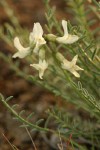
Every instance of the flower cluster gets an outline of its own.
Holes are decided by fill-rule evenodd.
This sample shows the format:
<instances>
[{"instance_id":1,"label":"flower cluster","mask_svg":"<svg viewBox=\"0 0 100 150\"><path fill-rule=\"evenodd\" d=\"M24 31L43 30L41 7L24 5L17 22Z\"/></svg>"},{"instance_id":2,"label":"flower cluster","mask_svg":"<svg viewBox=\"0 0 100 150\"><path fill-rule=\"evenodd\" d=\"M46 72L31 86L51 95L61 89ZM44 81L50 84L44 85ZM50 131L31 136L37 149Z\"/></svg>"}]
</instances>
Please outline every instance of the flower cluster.
<instances>
[{"instance_id":1,"label":"flower cluster","mask_svg":"<svg viewBox=\"0 0 100 150\"><path fill-rule=\"evenodd\" d=\"M38 55L39 52L43 50L41 49L42 45L46 44L46 42L44 38L43 37L43 30L40 24L41 23L34 23L33 31L30 33L29 38L29 43L30 43L28 47L24 48L21 44L18 37L15 37L14 40L14 45L18 50L18 52L13 55L13 58L20 57L18 58L23 58L33 53ZM45 69L46 70L48 66L48 64L45 59L45 56L41 58L41 55L39 58L39 63L37 64L31 64L30 66L34 67L35 68L39 71L39 76L41 80L44 73Z\"/></svg>"},{"instance_id":2,"label":"flower cluster","mask_svg":"<svg viewBox=\"0 0 100 150\"><path fill-rule=\"evenodd\" d=\"M31 54L38 55L39 57L39 63L37 64L31 64L29 65L35 68L35 69L39 71L39 75L40 79L43 79L43 76L45 71L48 67L48 63L45 58L45 52L43 48L43 47L46 43L46 41L43 37L43 30L40 24L40 23L36 22L38 23L34 23L33 31L30 33L29 38L29 46L24 48L20 42L19 38L17 37L14 38L14 45L18 51L13 56L13 58L20 57L18 58L23 58L29 55L33 55ZM56 55L57 59L61 62L61 65L62 69L65 69L72 73L75 77L80 77L79 73L76 71L80 70L84 70L83 69L76 65L77 59L78 59L78 55L75 56L72 60L73 61L69 61L66 59L64 57L61 53L57 53ZM58 37L52 34L48 34L49 38L50 36L54 38L56 42L64 44L71 44L77 41L80 38L76 35L73 35L68 33L67 21L63 20L62 21L62 26L64 31L64 35L62 37Z\"/></svg>"}]
</instances>

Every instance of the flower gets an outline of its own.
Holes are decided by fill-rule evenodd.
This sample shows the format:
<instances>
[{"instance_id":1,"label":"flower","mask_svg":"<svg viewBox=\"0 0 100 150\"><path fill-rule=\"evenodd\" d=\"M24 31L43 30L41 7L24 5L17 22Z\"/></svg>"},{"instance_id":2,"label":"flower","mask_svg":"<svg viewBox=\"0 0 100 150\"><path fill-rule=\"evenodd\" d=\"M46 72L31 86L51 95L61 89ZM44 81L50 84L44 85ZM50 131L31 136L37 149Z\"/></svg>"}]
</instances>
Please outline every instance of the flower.
<instances>
[{"instance_id":1,"label":"flower","mask_svg":"<svg viewBox=\"0 0 100 150\"><path fill-rule=\"evenodd\" d=\"M31 64L29 65L35 68L35 69L39 71L39 75L40 79L43 79L44 71L47 69L48 65L48 64L45 59L43 60L40 59L39 62L39 64Z\"/></svg>"},{"instance_id":2,"label":"flower","mask_svg":"<svg viewBox=\"0 0 100 150\"><path fill-rule=\"evenodd\" d=\"M64 30L64 35L65 36L56 38L56 41L60 43L67 44L71 44L77 41L79 38L77 35L72 35L68 33L67 22L68 21L62 20L62 26Z\"/></svg>"},{"instance_id":3,"label":"flower","mask_svg":"<svg viewBox=\"0 0 100 150\"><path fill-rule=\"evenodd\" d=\"M21 44L19 38L17 37L14 38L14 46L18 49L18 53L17 51L13 56L13 58L20 57L18 58L23 58L30 54L31 54L32 50L35 54L36 53L39 51L41 45L42 46L44 44L46 44L46 42L44 38L42 37L43 33L43 30L40 24L41 23L36 22L38 23L34 23L33 31L30 33L29 38L30 43L29 47L24 48Z\"/></svg>"},{"instance_id":4,"label":"flower","mask_svg":"<svg viewBox=\"0 0 100 150\"><path fill-rule=\"evenodd\" d=\"M74 56L74 57L71 62L65 59L65 61L64 59L62 64L61 64L63 69L65 69L72 73L75 77L80 77L79 73L76 71L80 70L84 70L77 65L76 64L78 57L78 55Z\"/></svg>"},{"instance_id":5,"label":"flower","mask_svg":"<svg viewBox=\"0 0 100 150\"><path fill-rule=\"evenodd\" d=\"M43 30L40 24L41 23L36 22L38 23L34 23L33 31L31 32L29 37L30 43L34 42L35 44L34 53L37 53L41 45L47 44L46 43L46 42L44 38L42 37L43 35Z\"/></svg>"},{"instance_id":6,"label":"flower","mask_svg":"<svg viewBox=\"0 0 100 150\"><path fill-rule=\"evenodd\" d=\"M71 60L73 61L67 61L69 60L65 59L63 55L59 53L57 53L56 56L61 62L61 67L66 70L67 70L73 74L74 76L79 78L80 76L78 72L76 71L81 70L85 70L81 68L77 65L76 64L78 57L78 55L74 56L75 57Z\"/></svg>"},{"instance_id":7,"label":"flower","mask_svg":"<svg viewBox=\"0 0 100 150\"><path fill-rule=\"evenodd\" d=\"M20 57L18 58L23 58L27 56L28 54L29 56L30 51L30 47L24 48L21 44L18 37L15 37L14 40L14 46L18 49L18 53L17 51L13 56L13 58Z\"/></svg>"}]
</instances>

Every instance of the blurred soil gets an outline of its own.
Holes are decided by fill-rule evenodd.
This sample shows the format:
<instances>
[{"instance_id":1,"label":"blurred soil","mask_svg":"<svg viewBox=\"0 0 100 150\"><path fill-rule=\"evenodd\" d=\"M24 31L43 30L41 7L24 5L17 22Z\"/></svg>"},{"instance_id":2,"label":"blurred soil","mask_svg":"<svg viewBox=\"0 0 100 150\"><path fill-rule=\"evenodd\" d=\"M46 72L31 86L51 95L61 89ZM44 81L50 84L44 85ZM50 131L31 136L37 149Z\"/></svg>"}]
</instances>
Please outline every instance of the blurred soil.
<instances>
[{"instance_id":1,"label":"blurred soil","mask_svg":"<svg viewBox=\"0 0 100 150\"><path fill-rule=\"evenodd\" d=\"M14 97L10 102L11 105L18 103L19 105L19 110L25 109L26 111L26 115L27 115L33 111L34 111L36 115L33 119L33 120L37 120L39 118L46 118L46 116L44 116L44 111L51 106L56 104L55 98L52 94L48 92L43 89L29 83L20 77L17 77L14 72L10 69L9 64L7 64L4 60L0 59L0 92L6 96L4 97L7 97L11 95L15 96ZM7 141L6 138L19 149L20 150L32 150L34 149L30 138L27 133L25 129L21 128L19 128L20 123L12 119L13 117L4 106L0 103L0 150L10 150L12 149L10 145L9 145ZM19 19L21 25L26 27L30 29L32 29L33 25L33 23L39 21L42 25L46 22L44 14L45 11L43 1L41 0L7 0L7 1L12 9L14 9L16 15ZM51 150L53 149L43 137L40 133L36 132L31 134L35 144L37 148L37 150ZM56 14L58 19L62 19L62 17L65 17L64 11L63 11L65 7L64 1L63 3L62 0L52 0L50 5L56 5L57 9L57 14ZM3 8L0 5L0 25L2 25L7 22L10 22ZM11 49L2 41L0 41L0 50L6 54L7 55L10 53ZM53 135L49 135L49 142L50 144L50 140L54 142L55 142L54 137ZM7 137L5 138L3 135L3 133Z\"/></svg>"},{"instance_id":2,"label":"blurred soil","mask_svg":"<svg viewBox=\"0 0 100 150\"><path fill-rule=\"evenodd\" d=\"M44 113L46 109L55 105L58 101L60 106L61 105L59 96L58 98L51 94L51 93L28 82L22 78L15 75L15 74L10 68L9 64L0 58L0 92L6 96L4 97L7 97L12 95L15 97L9 102L11 106L12 105L17 103L19 106L18 111L24 109L26 110L26 115L30 114L31 112L35 112L36 115L32 118L34 122L35 121L40 118L45 118L46 120L46 116ZM12 119L13 117L11 113L0 103L0 150L10 150L12 149L10 145L8 143L6 139L6 138L19 149L20 150L32 150L34 149L32 143L32 142L25 129L21 128L19 128L20 123L15 120ZM21 25L28 28L30 30L32 30L33 24L35 22L40 22L43 26L46 22L45 17L44 15L45 11L44 5L42 0L6 0L9 4L12 9L14 9L15 13L19 20ZM49 142L44 135L43 135L38 132L32 132L31 135L35 144L37 148L37 150L53 150L53 145L57 144L57 139L55 135L47 135L48 139L49 137ZM66 16L66 14L64 11L66 7L66 4L61 0L51 0L51 5L55 5L57 9L56 12L56 16L58 20L63 20L61 19L65 18L69 19L70 16ZM10 22L3 8L0 5L0 25L2 25L7 22ZM2 41L0 41L0 50L3 52L7 55L11 53L12 49ZM51 122L50 127L52 128L53 124ZM22 66L26 65L24 64L26 63L22 62ZM7 137L5 138L3 135L3 133ZM74 109L70 106L69 107L70 109Z\"/></svg>"}]
</instances>

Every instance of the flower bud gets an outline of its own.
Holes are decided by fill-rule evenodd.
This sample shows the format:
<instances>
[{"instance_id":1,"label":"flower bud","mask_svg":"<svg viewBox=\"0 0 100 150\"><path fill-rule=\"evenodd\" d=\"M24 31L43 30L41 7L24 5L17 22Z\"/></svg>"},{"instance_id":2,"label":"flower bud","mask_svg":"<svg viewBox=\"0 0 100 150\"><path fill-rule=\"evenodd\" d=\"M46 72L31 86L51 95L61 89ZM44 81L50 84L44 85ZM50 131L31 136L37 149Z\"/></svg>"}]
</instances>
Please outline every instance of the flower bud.
<instances>
[{"instance_id":1,"label":"flower bud","mask_svg":"<svg viewBox=\"0 0 100 150\"><path fill-rule=\"evenodd\" d=\"M57 52L56 57L58 60L62 62L62 61L66 59L64 57L61 53Z\"/></svg>"},{"instance_id":2,"label":"flower bud","mask_svg":"<svg viewBox=\"0 0 100 150\"><path fill-rule=\"evenodd\" d=\"M46 37L49 41L55 42L56 40L57 36L56 36L53 34L47 34Z\"/></svg>"},{"instance_id":3,"label":"flower bud","mask_svg":"<svg viewBox=\"0 0 100 150\"><path fill-rule=\"evenodd\" d=\"M44 49L40 49L39 54L39 59L43 60L44 58L45 60L45 50Z\"/></svg>"}]
</instances>

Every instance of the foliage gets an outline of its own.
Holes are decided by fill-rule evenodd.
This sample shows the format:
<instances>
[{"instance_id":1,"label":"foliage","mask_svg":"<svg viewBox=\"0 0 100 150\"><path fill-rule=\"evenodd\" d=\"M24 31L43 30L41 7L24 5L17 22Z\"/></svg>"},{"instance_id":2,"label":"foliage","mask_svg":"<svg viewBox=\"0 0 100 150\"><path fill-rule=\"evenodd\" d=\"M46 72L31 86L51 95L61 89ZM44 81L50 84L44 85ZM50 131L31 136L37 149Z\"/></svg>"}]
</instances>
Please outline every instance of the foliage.
<instances>
[{"instance_id":1,"label":"foliage","mask_svg":"<svg viewBox=\"0 0 100 150\"><path fill-rule=\"evenodd\" d=\"M48 42L43 47L46 53L47 53L46 58L50 64L44 76L44 80L40 80L37 75L30 75L28 66L31 63L38 60L38 57L34 55L25 58L27 64L27 68L20 69L19 64L20 64L19 60L15 62L12 60L11 56L7 56L0 51L0 57L5 60L9 64L10 68L16 72L16 74L24 78L28 81L35 84L40 86L50 91L56 95L61 97L63 102L64 99L66 103L71 103L76 108L78 113L80 109L88 114L89 118L88 120L84 119L84 121L81 116L68 111L64 108L61 108L57 106L53 108L46 111L47 116L47 120L45 121L42 119L36 121L36 122L32 123L28 120L34 113L30 114L27 118L23 118L21 114L25 113L23 110L19 113L16 112L15 109L18 105L11 106L7 103L12 97L5 99L3 95L0 95L0 99L7 108L12 112L16 119L17 119L22 123L21 127L30 127L33 131L50 132L59 136L59 132L62 139L67 140L72 133L73 139L71 140L71 144L75 148L87 150L89 145L91 146L91 150L94 149L99 149L100 147L99 143L100 139L100 133L99 129L100 123L100 84L99 86L100 80L100 70L99 66L100 60L99 56L100 52L99 46L100 48L99 41L100 41L98 32L100 27L94 27L93 28L94 24L98 24L100 18L99 16L100 4L94 0L90 4L86 5L89 2L82 0L65 0L67 5L66 12L70 14L72 19L68 22L68 28L70 33L77 35L81 38L75 43L71 44L65 44L59 43L54 40L48 36L49 34L45 34L44 39ZM15 16L13 11L6 2L5 0L0 2L4 8L12 24L5 23L4 26L0 26L0 36L9 46L13 47L13 40L16 35L23 39L23 44L28 43L28 38L29 34L28 29L21 27L18 20ZM63 54L63 56L71 58L78 54L78 64L85 70L80 73L81 77L76 79L72 74L65 70L61 68L60 62L59 62L56 56L58 51ZM56 18L55 15L56 10L55 7L51 7L48 0L44 0L45 5L46 9L46 14L45 14L47 22L45 26L48 32L48 33L53 34L54 31L58 37L63 35L62 27ZM56 129L49 129L49 122L53 119ZM43 121L44 123L44 127L40 126ZM95 18L91 18L91 13ZM83 146L78 143L83 142ZM3 33L6 29L6 35ZM75 24L73 27L71 23Z\"/></svg>"}]
</instances>

